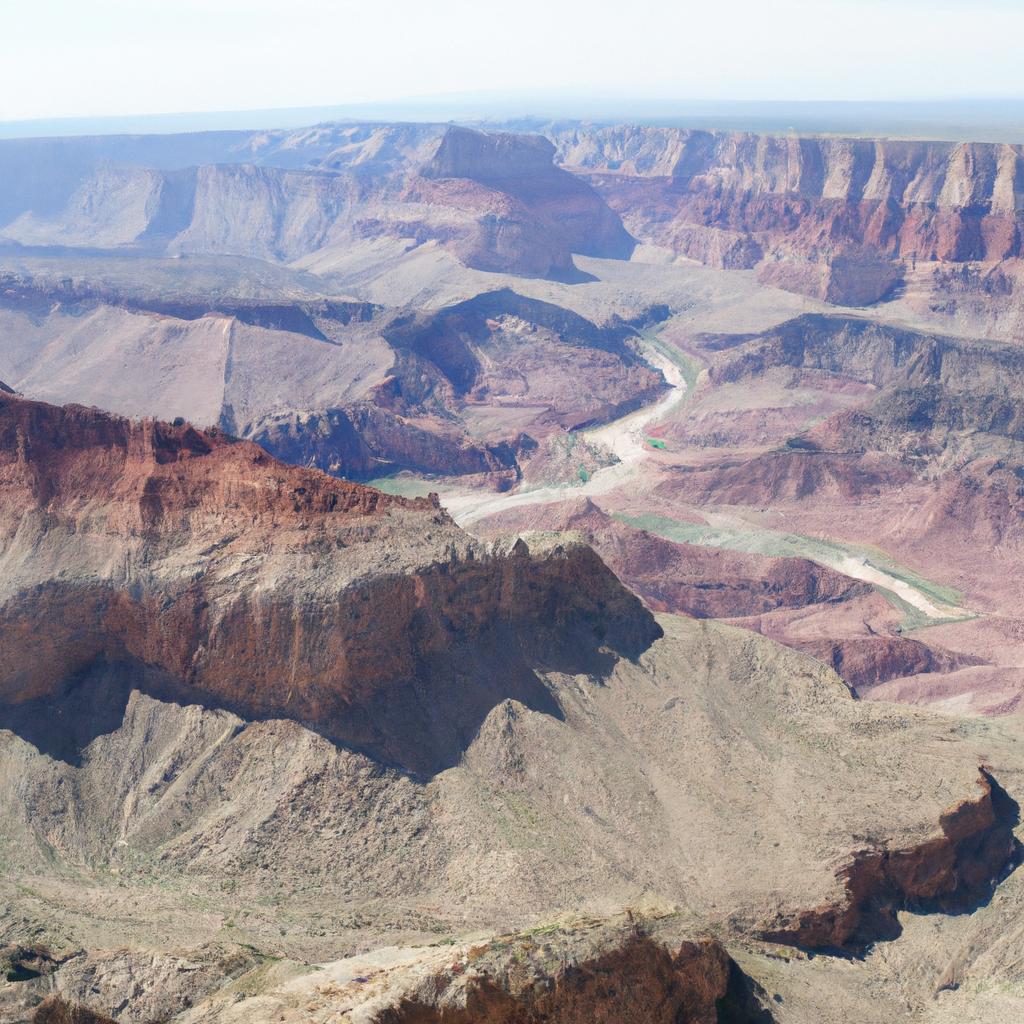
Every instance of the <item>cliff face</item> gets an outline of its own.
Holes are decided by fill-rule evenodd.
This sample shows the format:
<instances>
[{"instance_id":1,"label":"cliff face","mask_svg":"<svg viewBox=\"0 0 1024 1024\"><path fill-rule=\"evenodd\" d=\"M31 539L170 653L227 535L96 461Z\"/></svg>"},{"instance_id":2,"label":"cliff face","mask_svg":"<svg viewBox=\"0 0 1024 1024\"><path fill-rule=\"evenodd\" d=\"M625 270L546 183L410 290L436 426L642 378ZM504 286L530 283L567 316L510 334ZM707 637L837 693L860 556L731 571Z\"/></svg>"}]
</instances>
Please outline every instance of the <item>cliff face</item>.
<instances>
[{"instance_id":1,"label":"cliff face","mask_svg":"<svg viewBox=\"0 0 1024 1024\"><path fill-rule=\"evenodd\" d=\"M184 418L250 438L285 460L364 480L399 468L442 475L476 475L501 488L519 480L521 455L554 430L612 418L655 398L663 388L662 376L638 359L631 346L636 330L621 323L601 326L564 308L502 288L428 312L396 311L363 301L245 299L183 292L178 296L67 281L43 283L22 275L0 274L0 327L13 341L0 352L0 372L25 392L44 400L90 402L126 415ZM486 409L487 429L476 430L472 418Z\"/></svg>"},{"instance_id":2,"label":"cliff face","mask_svg":"<svg viewBox=\"0 0 1024 1024\"><path fill-rule=\"evenodd\" d=\"M372 239L431 241L452 251L470 268L579 281L571 253L628 259L638 239L723 268L759 268L763 281L843 305L874 304L917 273L917 263L996 263L1024 255L1024 148L1012 145L780 136L632 126L552 125L546 137L435 125L324 125L292 132L200 133L192 137L9 141L0 146L0 163L12 185L0 206L0 234L22 243L245 255L285 262L305 257L329 264L338 246L355 247ZM941 291L938 281L926 285L930 295Z\"/></svg>"},{"instance_id":3,"label":"cliff face","mask_svg":"<svg viewBox=\"0 0 1024 1024\"><path fill-rule=\"evenodd\" d=\"M560 161L592 179L635 237L720 266L764 266L767 281L848 305L876 302L894 287L903 272L893 261L997 261L1021 255L1024 220L1024 148L1010 145L817 138L787 138L738 133L620 127L553 131ZM860 269L852 276L842 261L853 260Z\"/></svg>"},{"instance_id":4,"label":"cliff face","mask_svg":"<svg viewBox=\"0 0 1024 1024\"><path fill-rule=\"evenodd\" d=\"M555 165L555 146L545 137L503 133L491 134L452 127L445 135L435 157L421 172L426 179L466 179L512 197L536 218L543 233L565 252L627 260L635 245L619 219L607 206L599 194L583 181Z\"/></svg>"},{"instance_id":5,"label":"cliff face","mask_svg":"<svg viewBox=\"0 0 1024 1024\"><path fill-rule=\"evenodd\" d=\"M568 131L554 136L561 164L640 177L665 177L680 185L769 196L774 195L849 202L892 203L902 208L925 203L946 209L982 208L994 214L1016 214L1024 210L1021 183L1024 179L1024 147L1010 145L805 137L780 137L742 133L619 126Z\"/></svg>"},{"instance_id":6,"label":"cliff face","mask_svg":"<svg viewBox=\"0 0 1024 1024\"><path fill-rule=\"evenodd\" d=\"M444 947L394 948L382 957L357 955L308 968L283 986L274 975L254 986L268 964L251 950L206 948L189 956L120 950L112 955L75 955L54 974L27 983L20 1019L35 1024L113 1024L113 1015L122 1024L199 1019L215 1024L244 1019L249 1024L269 1024L279 1020L319 1022L347 1017L373 1024L656 1024L771 1024L773 1017L763 1006L767 994L741 970L718 940L667 932L664 920L629 920L621 915L605 920L587 920ZM131 1002L119 1002L127 984L135 983ZM33 1003L49 986L57 990L33 1008ZM296 1016L296 993L301 993L301 1008ZM0 1002L0 1009L13 1010L12 1004ZM319 974L308 982L302 975Z\"/></svg>"},{"instance_id":7,"label":"cliff face","mask_svg":"<svg viewBox=\"0 0 1024 1024\"><path fill-rule=\"evenodd\" d=\"M979 783L982 791L979 797L959 803L940 817L941 835L918 846L898 850L878 849L860 851L838 874L847 895L843 903L814 908L767 928L764 935L767 939L807 948L861 952L873 941L895 938L902 932L895 912L906 909L964 911L989 898L994 886L1006 869L1020 861L1021 848L1012 831L1019 822L1019 807L983 769Z\"/></svg>"},{"instance_id":8,"label":"cliff face","mask_svg":"<svg viewBox=\"0 0 1024 1024\"><path fill-rule=\"evenodd\" d=\"M871 592L869 586L802 558L776 558L666 540L610 516L585 497L577 500L509 510L491 517L474 528L495 537L516 529L583 533L613 571L655 610L702 619L754 616L781 609L801 609L818 604L841 604Z\"/></svg>"},{"instance_id":9,"label":"cliff face","mask_svg":"<svg viewBox=\"0 0 1024 1024\"><path fill-rule=\"evenodd\" d=\"M758 1008L744 989L742 974L722 947L712 940L684 942L674 951L640 934L624 938L618 946L566 961L555 972L543 966L543 959L527 940L517 951L516 961L484 966L473 965L470 978L460 978L458 972L440 972L434 979L433 992L426 985L377 1015L375 1024L581 1024L717 1024L725 1018L740 1024L770 1024L772 1017ZM493 952L485 946L476 952L493 961ZM731 1016L723 1017L727 1005Z\"/></svg>"},{"instance_id":10,"label":"cliff face","mask_svg":"<svg viewBox=\"0 0 1024 1024\"><path fill-rule=\"evenodd\" d=\"M7 660L0 702L37 709L105 666L134 664L143 688L185 701L228 707L250 718L287 717L389 761L427 772L452 762L494 704L510 696L557 715L557 704L532 673L531 664L582 666L619 652L635 656L660 633L654 621L587 547L571 547L535 554L521 546L495 553L469 540L431 500L393 498L366 487L280 464L250 442L149 421L136 423L81 408L61 409L4 396L0 410L0 559L6 578L0 631ZM486 681L458 700L454 692L467 664L479 668Z\"/></svg>"},{"instance_id":11,"label":"cliff face","mask_svg":"<svg viewBox=\"0 0 1024 1024\"><path fill-rule=\"evenodd\" d=\"M870 408L880 440L887 428L955 430L972 429L1016 437L1023 430L1013 397L1024 384L1024 357L1018 347L917 331L857 318L811 314L789 320L756 336L738 335L707 338L708 348L720 351L708 373L714 384L725 384L761 376L772 369L786 367L801 371L822 372L883 389ZM846 421L860 414L846 414Z\"/></svg>"},{"instance_id":12,"label":"cliff face","mask_svg":"<svg viewBox=\"0 0 1024 1024\"><path fill-rule=\"evenodd\" d=\"M437 244L451 250L468 266L483 270L565 280L583 279L572 263L572 253L627 259L635 245L620 220L588 183L554 165L552 144L542 137L435 126L377 126L311 128L286 137L274 132L209 143L217 161L177 165L173 148L110 145L111 159L107 165L93 151L75 145L57 146L55 158L67 162L61 179L18 183L12 198L0 207L0 235L25 245L113 248L134 253L235 255L283 263L305 258L330 262L334 249L364 245L370 240ZM14 175L28 176L41 155L39 146L0 145L0 168L8 161ZM183 157L196 149L183 144Z\"/></svg>"}]
</instances>

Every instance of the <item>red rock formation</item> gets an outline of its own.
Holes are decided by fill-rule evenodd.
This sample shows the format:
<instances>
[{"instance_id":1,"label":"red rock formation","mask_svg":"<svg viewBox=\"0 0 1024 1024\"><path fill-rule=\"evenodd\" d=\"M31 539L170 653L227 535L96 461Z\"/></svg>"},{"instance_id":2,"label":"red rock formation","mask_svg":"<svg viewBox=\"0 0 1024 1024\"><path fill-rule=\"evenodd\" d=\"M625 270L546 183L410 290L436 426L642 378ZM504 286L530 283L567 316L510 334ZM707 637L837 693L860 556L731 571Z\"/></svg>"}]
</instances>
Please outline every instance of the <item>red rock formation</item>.
<instances>
[{"instance_id":1,"label":"red rock formation","mask_svg":"<svg viewBox=\"0 0 1024 1024\"><path fill-rule=\"evenodd\" d=\"M454 126L447 131L432 161L420 173L425 182L438 182L438 187L418 186L415 197L432 202L443 196L446 203L468 209L487 202L479 187L506 198L504 206L481 223L477 237L459 251L465 262L481 269L500 269L492 264L499 254L506 267L519 272L541 271L542 276L564 276L572 271L570 253L628 259L635 245L619 219L591 187L554 164L555 146L543 136L502 133L486 133ZM542 267L543 258L551 259L548 267Z\"/></svg>"},{"instance_id":2,"label":"red rock formation","mask_svg":"<svg viewBox=\"0 0 1024 1024\"><path fill-rule=\"evenodd\" d=\"M493 705L508 696L557 714L555 701L529 670L538 660L581 665L604 647L634 656L661 633L656 624L588 547L576 546L533 555L522 545L498 555L472 543L430 499L401 499L313 471L282 465L251 443L151 421L137 423L79 407L58 408L5 396L0 399L0 555L8 569L8 594L0 610L0 637L7 661L0 701L12 706L48 699L104 665L127 662L137 666L140 684L176 699L227 706L249 717L288 717L410 768L428 770L450 761ZM448 707L466 670L495 658L482 683ZM410 728L426 735L406 743Z\"/></svg>"},{"instance_id":3,"label":"red rock formation","mask_svg":"<svg viewBox=\"0 0 1024 1024\"><path fill-rule=\"evenodd\" d=\"M981 658L930 647L919 641L907 637L887 636L871 636L839 639L822 639L796 642L788 640L787 645L806 652L829 665L859 694L867 693L873 687L890 680L925 673L946 673L962 667L984 664Z\"/></svg>"},{"instance_id":4,"label":"red rock formation","mask_svg":"<svg viewBox=\"0 0 1024 1024\"><path fill-rule=\"evenodd\" d=\"M499 975L480 974L469 980L456 1005L445 1004L444 995L453 977L435 978L433 998L409 998L377 1016L377 1024L621 1024L718 1024L720 1004L731 999L737 1024L766 1019L745 1004L741 993L736 992L735 965L721 946L715 941L685 942L673 953L658 943L637 935L618 948L592 958L565 966L550 976L539 972L531 975L530 964L507 963Z\"/></svg>"},{"instance_id":5,"label":"red rock formation","mask_svg":"<svg viewBox=\"0 0 1024 1024\"><path fill-rule=\"evenodd\" d=\"M849 306L867 306L878 302L891 294L902 281L901 271L890 262L868 253L849 251L844 251L821 260L782 259L762 263L757 278L765 284L814 297L833 304Z\"/></svg>"},{"instance_id":6,"label":"red rock formation","mask_svg":"<svg viewBox=\"0 0 1024 1024\"><path fill-rule=\"evenodd\" d=\"M898 850L876 848L861 850L837 875L846 893L842 902L825 905L793 915L783 917L767 926L762 933L767 940L805 948L859 952L875 940L896 938L901 931L895 912L904 909L955 911L965 909L988 897L1002 874L1020 860L1020 845L1012 832L1019 819L1019 808L983 768L979 781L982 792L978 799L961 802L940 817L941 835L916 846Z\"/></svg>"},{"instance_id":7,"label":"red rock formation","mask_svg":"<svg viewBox=\"0 0 1024 1024\"><path fill-rule=\"evenodd\" d=\"M613 519L588 499L516 510L490 518L482 527L490 535L517 529L581 531L615 573L654 610L705 618L734 618L764 614L772 610L802 608L812 604L845 602L871 591L869 586L805 559L771 557L670 541Z\"/></svg>"},{"instance_id":8,"label":"red rock formation","mask_svg":"<svg viewBox=\"0 0 1024 1024\"><path fill-rule=\"evenodd\" d=\"M72 517L101 515L105 530L127 536L164 534L214 525L226 530L262 520L275 526L339 520L347 516L380 515L392 508L437 509L436 500L399 498L359 485L277 462L254 443L237 440L217 431L199 431L187 424L175 425L150 420L132 421L75 405L60 407L4 396L0 401L0 483L3 488L6 526L16 525L21 514L32 509L44 509Z\"/></svg>"},{"instance_id":9,"label":"red rock formation","mask_svg":"<svg viewBox=\"0 0 1024 1024\"><path fill-rule=\"evenodd\" d=\"M1018 197L1024 166L1024 148L1014 145L760 136L754 134L619 126L582 132L576 129L552 131L561 162L590 178L636 238L720 265L728 265L721 253L741 251L814 262L832 283L827 289L807 282L811 272L775 278L779 284L849 304L878 301L887 287L864 290L862 281L850 292L842 286L843 270L834 263L853 251L882 260L997 261L1021 255L1024 219ZM898 277L898 267L882 270L882 284ZM719 239L733 239L727 247Z\"/></svg>"},{"instance_id":10,"label":"red rock formation","mask_svg":"<svg viewBox=\"0 0 1024 1024\"><path fill-rule=\"evenodd\" d=\"M658 485L657 492L667 498L682 496L691 504L731 504L762 507L786 500L798 500L813 495L824 495L847 501L885 493L890 488L914 479L913 470L889 456L871 452L863 455L795 450L759 454L749 459L728 459L717 465L681 467L664 483Z\"/></svg>"}]
</instances>

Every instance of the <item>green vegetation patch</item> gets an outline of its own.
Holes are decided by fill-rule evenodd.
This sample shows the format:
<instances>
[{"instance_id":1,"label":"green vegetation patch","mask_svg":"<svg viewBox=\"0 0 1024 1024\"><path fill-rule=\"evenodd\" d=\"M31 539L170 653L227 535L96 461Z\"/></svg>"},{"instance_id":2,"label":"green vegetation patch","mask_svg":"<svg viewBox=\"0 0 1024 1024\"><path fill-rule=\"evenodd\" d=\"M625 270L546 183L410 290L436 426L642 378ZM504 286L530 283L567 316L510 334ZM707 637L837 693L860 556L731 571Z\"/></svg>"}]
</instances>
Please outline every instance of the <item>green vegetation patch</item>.
<instances>
[{"instance_id":1,"label":"green vegetation patch","mask_svg":"<svg viewBox=\"0 0 1024 1024\"><path fill-rule=\"evenodd\" d=\"M367 485L375 488L385 493L406 498L425 497L438 489L437 483L429 479L416 476L405 470L368 480Z\"/></svg>"},{"instance_id":2,"label":"green vegetation patch","mask_svg":"<svg viewBox=\"0 0 1024 1024\"><path fill-rule=\"evenodd\" d=\"M687 398L692 393L704 366L695 358L690 356L662 339L653 330L642 333L643 340L668 359L680 370L687 388Z\"/></svg>"},{"instance_id":3,"label":"green vegetation patch","mask_svg":"<svg viewBox=\"0 0 1024 1024\"><path fill-rule=\"evenodd\" d=\"M893 561L882 551L868 547L754 527L719 527L701 523L691 523L652 514L632 516L615 513L614 519L674 542L716 547L772 557L804 558L838 570L837 565L847 557L857 558L907 584L935 603L957 608L963 603L964 595L953 588L936 583ZM904 613L906 630L939 623L911 606L880 585L879 590Z\"/></svg>"}]
</instances>

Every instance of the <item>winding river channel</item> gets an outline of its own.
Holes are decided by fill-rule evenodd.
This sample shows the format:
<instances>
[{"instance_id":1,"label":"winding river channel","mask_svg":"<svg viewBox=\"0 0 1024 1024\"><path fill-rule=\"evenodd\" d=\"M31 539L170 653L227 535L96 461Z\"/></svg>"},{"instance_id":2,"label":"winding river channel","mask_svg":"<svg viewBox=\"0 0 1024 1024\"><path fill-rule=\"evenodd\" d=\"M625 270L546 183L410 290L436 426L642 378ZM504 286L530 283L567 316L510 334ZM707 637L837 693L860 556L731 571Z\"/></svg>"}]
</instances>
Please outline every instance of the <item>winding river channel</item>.
<instances>
[{"instance_id":1,"label":"winding river channel","mask_svg":"<svg viewBox=\"0 0 1024 1024\"><path fill-rule=\"evenodd\" d=\"M644 359L662 372L671 389L657 401L610 423L578 432L582 437L613 452L618 462L595 471L586 482L569 487L563 484L547 485L498 494L475 490L454 489L441 491L441 502L460 526L468 526L477 521L510 509L558 502L581 496L598 497L622 486L653 453L646 437L649 428L667 418L685 398L687 385L679 365L648 340L642 341ZM934 597L935 586L918 587L913 583L914 573L901 570L892 562L894 573L882 568L854 546L830 540L827 544L815 538L781 533L754 525L732 516L705 513L709 528L688 526L685 538L668 531L662 535L693 543L773 555L803 557L889 592L932 622L964 617L966 613L954 601L944 602Z\"/></svg>"}]
</instances>

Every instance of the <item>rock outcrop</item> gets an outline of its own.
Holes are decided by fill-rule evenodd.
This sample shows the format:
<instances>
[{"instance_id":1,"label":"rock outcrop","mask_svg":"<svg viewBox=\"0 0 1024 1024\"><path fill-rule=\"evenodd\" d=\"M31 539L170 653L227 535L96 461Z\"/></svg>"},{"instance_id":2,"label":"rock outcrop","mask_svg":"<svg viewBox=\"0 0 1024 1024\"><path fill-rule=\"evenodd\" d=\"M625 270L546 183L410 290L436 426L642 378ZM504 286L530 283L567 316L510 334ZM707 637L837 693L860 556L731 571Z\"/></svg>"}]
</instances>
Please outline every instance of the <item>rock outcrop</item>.
<instances>
[{"instance_id":1,"label":"rock outcrop","mask_svg":"<svg viewBox=\"0 0 1024 1024\"><path fill-rule=\"evenodd\" d=\"M919 640L896 636L869 636L852 638L810 640L791 644L830 665L858 695L866 695L873 687L890 680L927 673L946 673L967 666L976 666L984 663L980 657L951 652L929 646Z\"/></svg>"},{"instance_id":2,"label":"rock outcrop","mask_svg":"<svg viewBox=\"0 0 1024 1024\"><path fill-rule=\"evenodd\" d=\"M152 692L230 708L249 718L287 717L412 770L434 770L454 761L493 705L509 697L555 712L556 705L530 669L537 660L582 667L612 649L635 658L660 632L656 624L587 547L560 547L540 555L521 545L496 553L473 543L428 499L406 500L277 462L251 443L151 421L136 423L81 408L56 408L5 396L0 405L0 556L7 581L0 631L7 661L0 700L27 719L102 666L131 662ZM458 662L494 665L488 682L459 699L450 691ZM44 658L34 623L51 622L43 641Z\"/></svg>"},{"instance_id":3,"label":"rock outcrop","mask_svg":"<svg viewBox=\"0 0 1024 1024\"><path fill-rule=\"evenodd\" d=\"M622 938L620 945L582 957L560 948L565 940L557 933L544 936L544 952L528 939L510 943L515 960L495 963L494 945L477 947L465 976L461 970L446 971L376 1016L376 1024L556 1024L719 1024L724 1018L740 1024L770 1023L771 1015L759 1007L744 986L741 972L722 947L712 940L687 941L672 950L639 933Z\"/></svg>"},{"instance_id":4,"label":"rock outcrop","mask_svg":"<svg viewBox=\"0 0 1024 1024\"><path fill-rule=\"evenodd\" d=\"M483 232L460 250L466 264L484 269L496 269L495 254L503 252L506 263L514 271L572 278L571 253L627 260L636 244L598 193L583 181L554 164L555 146L544 136L481 132L454 126L447 131L433 160L421 172L426 180L465 180L511 198L523 211L517 216L513 208L499 222L486 224ZM552 247L547 268L537 260L544 248L525 245L532 227ZM427 199L437 194L430 190ZM523 241L516 241L521 232Z\"/></svg>"},{"instance_id":5,"label":"rock outcrop","mask_svg":"<svg viewBox=\"0 0 1024 1024\"><path fill-rule=\"evenodd\" d=\"M627 259L635 244L616 215L590 185L553 164L554 145L542 136L480 132L453 126L377 126L300 131L286 142L272 134L209 140L215 162L177 164L175 146L112 145L108 164L96 155L105 148L101 139L84 153L81 145L56 146L67 165L59 180L22 181L0 212L0 235L24 245L117 249L148 253L234 255L276 262L320 257L343 245L355 246L369 239L414 240L414 244L435 243L450 249L468 266L484 270L564 280L585 280L572 263L572 252ZM39 147L31 139L26 146L8 142L0 146L0 167L10 163L16 174L36 165ZM179 150L190 157L198 148L184 143Z\"/></svg>"},{"instance_id":6,"label":"rock outcrop","mask_svg":"<svg viewBox=\"0 0 1024 1024\"><path fill-rule=\"evenodd\" d=\"M617 417L656 398L665 387L662 375L638 358L632 346L637 330L618 321L601 325L552 303L531 299L503 287L428 312L388 310L372 303L332 300L281 301L181 294L178 298L67 282L42 282L14 274L0 276L0 322L15 340L0 356L0 373L13 374L20 390L44 400L90 402L123 414L185 419L255 440L282 459L360 480L403 470L447 476L475 476L494 487L509 487L520 478L520 458L551 432Z\"/></svg>"},{"instance_id":7,"label":"rock outcrop","mask_svg":"<svg viewBox=\"0 0 1024 1024\"><path fill-rule=\"evenodd\" d=\"M767 278L776 284L845 305L871 304L886 296L902 277L903 267L926 261L999 261L1022 255L1024 149L1010 145L829 138L801 138L649 127L563 128L551 128L560 161L593 181L636 238L718 266L752 266L765 256Z\"/></svg>"},{"instance_id":8,"label":"rock outcrop","mask_svg":"<svg viewBox=\"0 0 1024 1024\"><path fill-rule=\"evenodd\" d=\"M375 238L444 245L473 268L580 281L571 253L628 259L637 239L722 268L761 268L766 281L843 305L866 305L882 300L921 266L984 264L985 270L1022 256L1022 147L1013 145L786 136L634 126L549 125L544 135L478 131L453 125L323 125L290 132L212 133L154 138L10 140L0 145L0 168L12 186L0 207L0 234L26 245L98 246L176 252L238 254L279 261L310 257L331 262L331 250Z\"/></svg>"},{"instance_id":9,"label":"rock outcrop","mask_svg":"<svg viewBox=\"0 0 1024 1024\"><path fill-rule=\"evenodd\" d=\"M838 874L847 895L841 904L822 906L769 926L763 933L766 939L806 948L861 953L874 941L896 938L901 929L895 912L906 909L941 909L953 912L970 910L988 898L1005 871L1021 859L1022 847L1013 832L1020 819L1018 806L984 769L978 782L983 792L976 799L963 801L943 814L940 820L941 836L905 850L871 849L858 852Z\"/></svg>"},{"instance_id":10,"label":"rock outcrop","mask_svg":"<svg viewBox=\"0 0 1024 1024\"><path fill-rule=\"evenodd\" d=\"M31 1018L31 1024L118 1024L112 1018L97 1012L79 1003L70 1002L59 996L51 996L42 1002L35 1010Z\"/></svg>"},{"instance_id":11,"label":"rock outcrop","mask_svg":"<svg viewBox=\"0 0 1024 1024\"><path fill-rule=\"evenodd\" d=\"M130 139L0 144L2 244L0 377L28 396L98 404L139 419L27 400L0 384L0 1019L145 1024L403 1024L560 1021L835 1022L916 1016L945 1024L991 981L1000 1009L1019 1001L1021 739L1020 584L1024 364L1011 340L1020 281L1019 149L560 126L545 138L440 126L324 125L310 129L163 141ZM404 499L306 468L310 462L341 476L372 478L395 468L463 478L450 506L488 540L467 536L432 497ZM639 357L640 345L691 391L597 436L581 432L665 396L665 380ZM871 315L795 315L824 303L891 301ZM747 273L725 274L673 263L673 253ZM855 970L793 947L865 958ZM644 264L574 260L573 255L627 259L636 237Z\"/></svg>"},{"instance_id":12,"label":"rock outcrop","mask_svg":"<svg viewBox=\"0 0 1024 1024\"><path fill-rule=\"evenodd\" d=\"M799 609L818 604L839 604L870 592L869 586L802 558L775 558L667 540L611 517L587 498L515 510L489 518L475 528L487 536L500 536L513 529L582 533L615 573L655 610L701 618L735 618L754 616L781 609Z\"/></svg>"}]
</instances>

